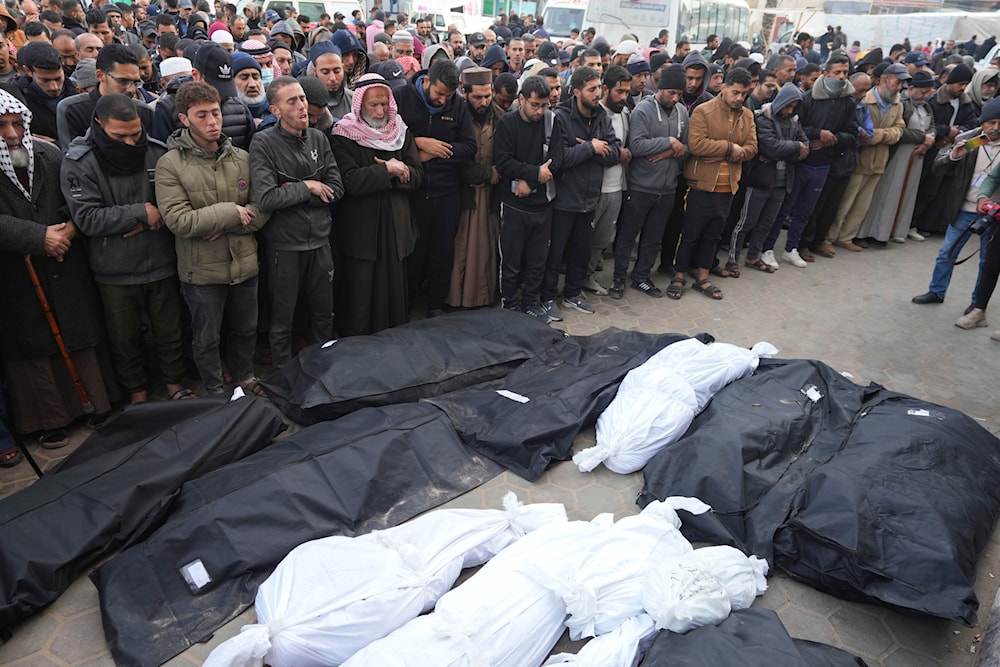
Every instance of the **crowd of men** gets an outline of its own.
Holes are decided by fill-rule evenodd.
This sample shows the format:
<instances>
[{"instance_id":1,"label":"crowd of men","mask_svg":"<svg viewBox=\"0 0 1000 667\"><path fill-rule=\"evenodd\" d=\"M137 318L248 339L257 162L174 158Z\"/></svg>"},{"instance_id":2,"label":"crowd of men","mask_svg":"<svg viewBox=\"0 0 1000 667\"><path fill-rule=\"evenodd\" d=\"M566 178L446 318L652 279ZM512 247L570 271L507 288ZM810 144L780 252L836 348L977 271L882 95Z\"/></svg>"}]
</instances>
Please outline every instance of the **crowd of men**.
<instances>
[{"instance_id":1,"label":"crowd of men","mask_svg":"<svg viewBox=\"0 0 1000 667\"><path fill-rule=\"evenodd\" d=\"M200 0L126 3L23 0L13 13L0 6L0 269L4 282L0 344L12 428L51 449L66 444L66 427L84 412L97 425L116 401L141 404L164 385L171 400L194 397L186 372L193 364L205 394L219 394L234 385L263 396L254 363L281 366L303 345L405 324L418 304L431 317L455 309L501 306L550 322L563 320L563 309L594 313L590 296L681 299L689 287L716 301L724 297L719 282L749 269L771 274L784 264L801 269L821 257L946 233L929 290L914 302L941 303L968 224L992 206L994 160L1000 153L1000 70L962 53L982 46L948 42L930 53L904 45L853 53L839 28L816 40L804 33L778 54L750 53L746 45L713 35L701 52L664 31L646 48L629 34L613 44L589 28L561 42L550 38L539 16L501 15L491 29L467 35L451 28L442 40L427 17L306 16ZM985 310L1000 268L993 235L982 244L979 281L961 327L986 326ZM0 442L0 466L15 465L20 455ZM609 262L610 283L598 280Z\"/></svg>"}]
</instances>

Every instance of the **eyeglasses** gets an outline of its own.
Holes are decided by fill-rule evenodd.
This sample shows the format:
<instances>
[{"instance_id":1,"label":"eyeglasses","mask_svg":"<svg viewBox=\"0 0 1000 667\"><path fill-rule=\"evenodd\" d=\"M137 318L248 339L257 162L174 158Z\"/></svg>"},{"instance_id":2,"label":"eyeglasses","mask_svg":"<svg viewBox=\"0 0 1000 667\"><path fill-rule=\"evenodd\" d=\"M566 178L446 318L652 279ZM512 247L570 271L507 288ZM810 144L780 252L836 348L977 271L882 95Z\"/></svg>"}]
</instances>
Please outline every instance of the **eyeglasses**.
<instances>
[{"instance_id":1,"label":"eyeglasses","mask_svg":"<svg viewBox=\"0 0 1000 667\"><path fill-rule=\"evenodd\" d=\"M131 87L139 88L143 87L143 80L134 80L123 77L118 77L108 74L108 78L112 79L120 88L127 89Z\"/></svg>"}]
</instances>

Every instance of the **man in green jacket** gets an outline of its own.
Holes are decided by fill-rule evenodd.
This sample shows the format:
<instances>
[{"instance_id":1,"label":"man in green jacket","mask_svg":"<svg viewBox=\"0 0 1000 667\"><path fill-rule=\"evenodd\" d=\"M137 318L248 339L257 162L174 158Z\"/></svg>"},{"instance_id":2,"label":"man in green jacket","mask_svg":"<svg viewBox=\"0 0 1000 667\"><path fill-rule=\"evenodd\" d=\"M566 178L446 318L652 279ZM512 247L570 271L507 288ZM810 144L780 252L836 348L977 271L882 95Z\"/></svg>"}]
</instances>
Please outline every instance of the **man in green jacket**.
<instances>
[{"instance_id":1,"label":"man in green jacket","mask_svg":"<svg viewBox=\"0 0 1000 667\"><path fill-rule=\"evenodd\" d=\"M253 203L250 188L249 154L233 145L221 132L222 122L219 92L204 82L190 82L181 86L176 95L177 110L184 128L175 132L168 141L169 152L157 162L156 177L157 199L166 225L174 233L181 289L192 315L193 357L207 392L214 395L224 390L219 350L220 334L224 318L228 326L228 368L235 381L246 391L264 395L253 373L253 355L256 341L258 264L256 240L253 233L263 226L268 217Z\"/></svg>"}]
</instances>

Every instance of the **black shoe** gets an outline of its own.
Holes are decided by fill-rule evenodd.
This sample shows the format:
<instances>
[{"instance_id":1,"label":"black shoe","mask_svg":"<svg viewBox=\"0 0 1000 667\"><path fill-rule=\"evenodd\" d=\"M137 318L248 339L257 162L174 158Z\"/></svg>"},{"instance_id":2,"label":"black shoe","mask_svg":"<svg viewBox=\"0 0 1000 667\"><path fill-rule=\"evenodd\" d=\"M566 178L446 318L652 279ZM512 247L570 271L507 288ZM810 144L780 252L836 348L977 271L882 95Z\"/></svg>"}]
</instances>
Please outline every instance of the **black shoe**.
<instances>
[{"instance_id":1,"label":"black shoe","mask_svg":"<svg viewBox=\"0 0 1000 667\"><path fill-rule=\"evenodd\" d=\"M912 298L911 302L918 304L936 304L943 303L944 299L943 297L939 296L935 293L928 291L928 292Z\"/></svg>"},{"instance_id":2,"label":"black shoe","mask_svg":"<svg viewBox=\"0 0 1000 667\"><path fill-rule=\"evenodd\" d=\"M649 296L656 298L660 298L663 296L663 292L648 279L641 281L633 281L631 284L632 288L643 292Z\"/></svg>"},{"instance_id":3,"label":"black shoe","mask_svg":"<svg viewBox=\"0 0 1000 667\"><path fill-rule=\"evenodd\" d=\"M866 250L869 246L868 239L856 238L853 241L855 245L856 245Z\"/></svg>"},{"instance_id":4,"label":"black shoe","mask_svg":"<svg viewBox=\"0 0 1000 667\"><path fill-rule=\"evenodd\" d=\"M622 299L625 289L625 279L614 279L612 285L609 289L609 294L611 298L618 300Z\"/></svg>"},{"instance_id":5,"label":"black shoe","mask_svg":"<svg viewBox=\"0 0 1000 667\"><path fill-rule=\"evenodd\" d=\"M672 266L661 263L657 269L657 273L663 275L673 276L674 271Z\"/></svg>"}]
</instances>

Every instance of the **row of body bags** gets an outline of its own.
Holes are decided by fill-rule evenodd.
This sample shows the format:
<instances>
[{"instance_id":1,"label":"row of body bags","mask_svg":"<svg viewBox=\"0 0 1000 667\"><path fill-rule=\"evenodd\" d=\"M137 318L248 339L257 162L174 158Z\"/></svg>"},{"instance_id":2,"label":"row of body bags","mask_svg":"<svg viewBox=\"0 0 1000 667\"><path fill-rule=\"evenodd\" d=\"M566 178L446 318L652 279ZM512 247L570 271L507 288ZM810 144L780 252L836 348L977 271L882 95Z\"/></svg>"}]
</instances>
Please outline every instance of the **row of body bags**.
<instances>
[{"instance_id":1,"label":"row of body bags","mask_svg":"<svg viewBox=\"0 0 1000 667\"><path fill-rule=\"evenodd\" d=\"M705 343L693 338L671 344L628 373L621 383L615 398L597 420L595 446L579 452L572 457L581 472L589 472L602 463L613 472L625 474L640 470L658 452L684 435L695 416L701 412L716 393L730 383L751 374L757 367L761 358L773 356L779 350L769 343L761 342L748 349L725 343Z\"/></svg>"},{"instance_id":2,"label":"row of body bags","mask_svg":"<svg viewBox=\"0 0 1000 667\"><path fill-rule=\"evenodd\" d=\"M308 542L294 549L258 589L255 604L258 621L215 649L204 664L208 667L270 667L335 665L517 667L542 664L567 628L572 640L601 637L579 664L632 665L640 645L660 629L680 632L723 621L732 610L747 608L766 588L767 562L723 546L694 549L681 534L676 508L699 514L711 508L694 498L670 498L649 504L640 514L615 521L605 513L588 522L568 521L562 504L522 505L508 492L502 510L436 510L399 526L354 538L332 537ZM463 568L487 564L459 586L452 588Z\"/></svg>"}]
</instances>

